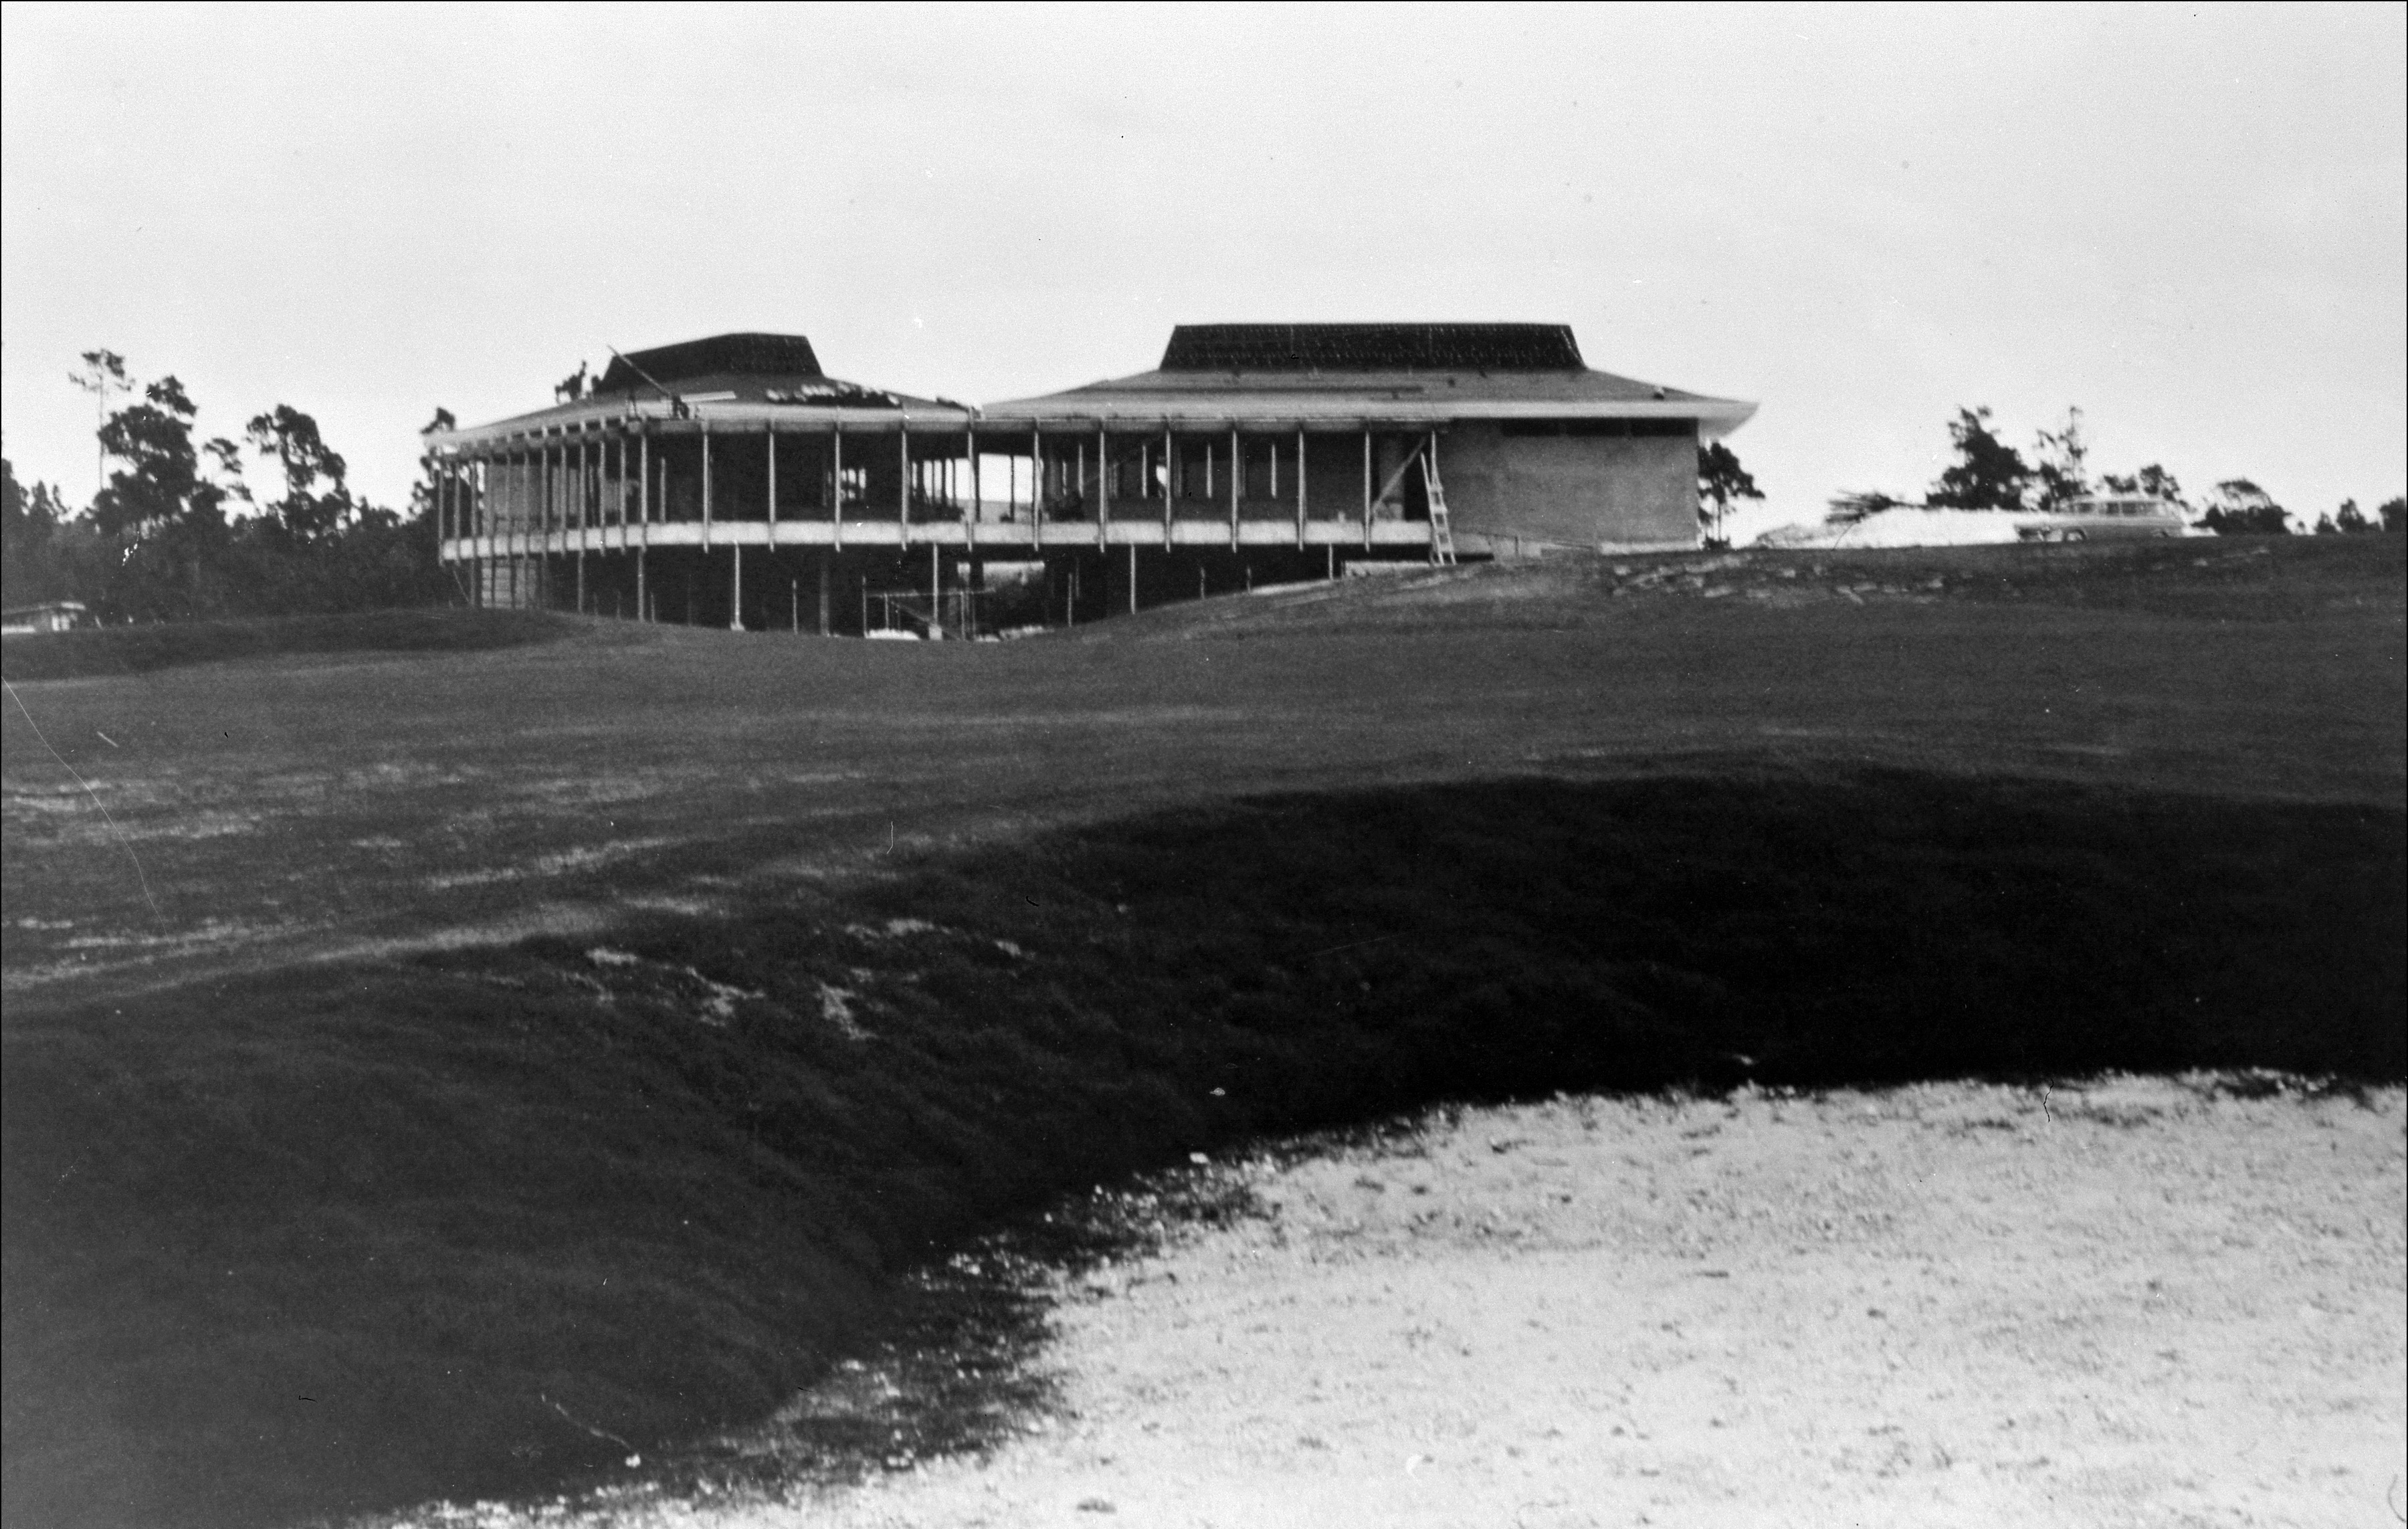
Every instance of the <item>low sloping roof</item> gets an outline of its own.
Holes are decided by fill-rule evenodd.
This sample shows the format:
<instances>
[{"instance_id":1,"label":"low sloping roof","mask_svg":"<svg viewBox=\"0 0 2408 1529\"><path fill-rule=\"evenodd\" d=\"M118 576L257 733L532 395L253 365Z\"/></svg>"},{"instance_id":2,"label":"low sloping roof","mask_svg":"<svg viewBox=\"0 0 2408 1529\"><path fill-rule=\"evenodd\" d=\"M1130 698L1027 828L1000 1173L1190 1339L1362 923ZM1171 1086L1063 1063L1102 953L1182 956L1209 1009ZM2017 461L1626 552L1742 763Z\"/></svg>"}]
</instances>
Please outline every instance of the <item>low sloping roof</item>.
<instances>
[{"instance_id":1,"label":"low sloping roof","mask_svg":"<svg viewBox=\"0 0 2408 1529\"><path fill-rule=\"evenodd\" d=\"M1722 436L1752 417L1756 405L1663 386L1588 368L1569 325L1471 324L1184 324L1175 329L1160 368L1050 394L990 404L981 410L982 422L1010 428L1080 422L1168 426L1436 424L1457 420L1565 419L1695 419L1705 436Z\"/></svg>"},{"instance_id":2,"label":"low sloping roof","mask_svg":"<svg viewBox=\"0 0 2408 1529\"><path fill-rule=\"evenodd\" d=\"M736 425L757 425L764 421L837 422L848 427L964 429L971 413L965 406L867 387L824 375L806 336L742 332L617 355L589 396L479 425L427 435L432 450L452 450L635 419L685 418Z\"/></svg>"},{"instance_id":3,"label":"low sloping roof","mask_svg":"<svg viewBox=\"0 0 2408 1529\"><path fill-rule=\"evenodd\" d=\"M1584 364L1570 325L1533 323L1400 323L1182 324L1175 327L1158 369L1167 372L1229 370L1312 371L1383 371L1490 369L1580 371Z\"/></svg>"},{"instance_id":4,"label":"low sloping roof","mask_svg":"<svg viewBox=\"0 0 2408 1529\"><path fill-rule=\"evenodd\" d=\"M595 391L606 393L629 390L639 386L647 377L667 385L719 375L814 379L824 376L810 343L806 336L758 333L734 333L613 356Z\"/></svg>"}]
</instances>

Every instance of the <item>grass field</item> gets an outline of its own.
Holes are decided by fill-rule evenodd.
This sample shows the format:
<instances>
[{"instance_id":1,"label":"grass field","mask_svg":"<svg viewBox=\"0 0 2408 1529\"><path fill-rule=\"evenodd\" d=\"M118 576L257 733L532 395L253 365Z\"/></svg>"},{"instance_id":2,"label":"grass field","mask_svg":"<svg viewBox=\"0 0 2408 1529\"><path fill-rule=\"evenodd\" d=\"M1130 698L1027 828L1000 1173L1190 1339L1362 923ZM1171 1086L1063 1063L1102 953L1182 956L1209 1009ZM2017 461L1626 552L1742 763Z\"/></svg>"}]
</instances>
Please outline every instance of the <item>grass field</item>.
<instances>
[{"instance_id":1,"label":"grass field","mask_svg":"<svg viewBox=\"0 0 2408 1529\"><path fill-rule=\"evenodd\" d=\"M11 643L0 649L0 668L11 681L81 678L134 673L238 659L285 655L372 652L463 652L554 640L580 628L569 619L535 612L405 609L367 613L88 628Z\"/></svg>"},{"instance_id":2,"label":"grass field","mask_svg":"<svg viewBox=\"0 0 2408 1529\"><path fill-rule=\"evenodd\" d=\"M859 1334L897 1270L1059 1189L1270 1131L1360 1119L1423 1101L1589 1086L1856 1081L2227 1065L2401 1077L2404 579L2398 542L2374 538L1588 562L1217 601L1022 644L921 648L597 625L538 646L299 653L40 683L17 679L5 736L7 1489L11 1521L249 1522L526 1483L768 1408Z\"/></svg>"}]
</instances>

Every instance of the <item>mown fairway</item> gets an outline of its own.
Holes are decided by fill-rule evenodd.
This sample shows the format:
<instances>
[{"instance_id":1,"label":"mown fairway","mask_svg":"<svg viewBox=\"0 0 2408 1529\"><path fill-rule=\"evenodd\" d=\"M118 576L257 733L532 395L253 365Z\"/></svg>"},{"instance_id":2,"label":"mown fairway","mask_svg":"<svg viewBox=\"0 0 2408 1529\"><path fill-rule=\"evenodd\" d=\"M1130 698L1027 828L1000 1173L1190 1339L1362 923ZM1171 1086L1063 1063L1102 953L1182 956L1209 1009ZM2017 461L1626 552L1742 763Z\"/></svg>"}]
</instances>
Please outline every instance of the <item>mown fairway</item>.
<instances>
[{"instance_id":1,"label":"mown fairway","mask_svg":"<svg viewBox=\"0 0 2408 1529\"><path fill-rule=\"evenodd\" d=\"M2400 545L2370 538L2294 544L2174 543L2179 552L2022 549L1749 558L1687 580L1675 570L1718 560L1469 573L1419 589L1341 587L1178 607L1073 635L1012 645L865 644L598 624L548 645L423 654L316 655L165 668L129 677L18 684L22 700L64 764L93 784L106 817L10 705L6 728L6 989L14 1013L210 973L597 924L628 908L734 905L770 887L872 864L889 849L996 840L1041 827L1254 793L1536 774L1570 779L1843 763L2288 800L2400 805L2403 767Z\"/></svg>"},{"instance_id":2,"label":"mown fairway","mask_svg":"<svg viewBox=\"0 0 2408 1529\"><path fill-rule=\"evenodd\" d=\"M2205 1064L2400 1076L2401 796L2408 767L2400 538L1590 563L1220 600L1017 645L921 647L583 625L549 643L429 653L320 653L32 682L13 648L5 754L9 1516L245 1522L530 1482L613 1455L585 1424L647 1444L759 1412L847 1343L896 1269L1063 1186L1269 1130L1359 1118L1439 1096L1776 1078L1804 1082Z\"/></svg>"}]
</instances>

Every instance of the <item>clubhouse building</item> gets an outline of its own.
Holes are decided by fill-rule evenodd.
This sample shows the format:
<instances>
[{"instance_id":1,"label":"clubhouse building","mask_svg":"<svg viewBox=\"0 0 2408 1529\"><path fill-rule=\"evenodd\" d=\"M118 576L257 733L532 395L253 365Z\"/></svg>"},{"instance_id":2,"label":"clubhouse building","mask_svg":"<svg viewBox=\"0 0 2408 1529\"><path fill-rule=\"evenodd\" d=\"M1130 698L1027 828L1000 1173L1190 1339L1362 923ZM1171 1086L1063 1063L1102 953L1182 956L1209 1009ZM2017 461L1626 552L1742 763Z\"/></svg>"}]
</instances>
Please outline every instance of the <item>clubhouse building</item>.
<instances>
[{"instance_id":1,"label":"clubhouse building","mask_svg":"<svg viewBox=\"0 0 2408 1529\"><path fill-rule=\"evenodd\" d=\"M1743 423L1755 407L1588 369L1567 325L1439 323L1180 325L1154 370L981 408L828 379L803 336L735 334L616 357L591 393L531 414L429 435L444 557L475 602L742 626L869 628L871 588L920 588L940 612L945 586L978 587L986 567L1039 570L1062 617L1080 621L1197 592L1335 574L1342 564L1526 556L1559 549L1673 549L1698 546L1697 447Z\"/></svg>"}]
</instances>

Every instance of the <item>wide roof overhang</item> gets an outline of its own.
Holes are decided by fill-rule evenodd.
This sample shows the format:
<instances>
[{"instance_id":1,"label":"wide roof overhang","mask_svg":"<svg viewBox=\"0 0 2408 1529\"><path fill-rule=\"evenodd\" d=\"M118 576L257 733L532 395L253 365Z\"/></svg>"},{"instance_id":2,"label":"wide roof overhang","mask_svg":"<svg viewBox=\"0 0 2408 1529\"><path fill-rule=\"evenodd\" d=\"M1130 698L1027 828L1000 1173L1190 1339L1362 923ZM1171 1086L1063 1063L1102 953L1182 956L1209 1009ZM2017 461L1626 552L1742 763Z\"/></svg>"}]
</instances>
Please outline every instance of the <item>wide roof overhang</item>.
<instances>
[{"instance_id":1,"label":"wide roof overhang","mask_svg":"<svg viewBox=\"0 0 2408 1529\"><path fill-rule=\"evenodd\" d=\"M960 432L968 428L976 411L960 404L879 391L821 378L717 377L694 379L671 395L651 389L605 393L482 424L425 433L429 450L455 454L485 448L530 446L567 437L638 430L656 434L756 433L772 427L799 433L838 429L867 434L899 431Z\"/></svg>"},{"instance_id":2,"label":"wide roof overhang","mask_svg":"<svg viewBox=\"0 0 2408 1529\"><path fill-rule=\"evenodd\" d=\"M1150 372L1060 393L986 405L979 410L981 426L999 428L1319 428L1440 427L1459 421L1696 420L1700 433L1712 438L1726 434L1752 417L1756 404L1681 392L1587 369L1524 372L1417 372L1394 374Z\"/></svg>"},{"instance_id":3,"label":"wide roof overhang","mask_svg":"<svg viewBox=\"0 0 2408 1529\"><path fill-rule=\"evenodd\" d=\"M1693 420L1705 438L1722 436L1752 418L1757 405L1664 388L1592 369L1360 373L1156 371L982 407L880 391L821 377L710 376L682 380L672 393L646 388L599 394L483 424L426 433L428 450L448 454L637 430L659 434L764 432L1024 432L1433 429L1468 422Z\"/></svg>"}]
</instances>

